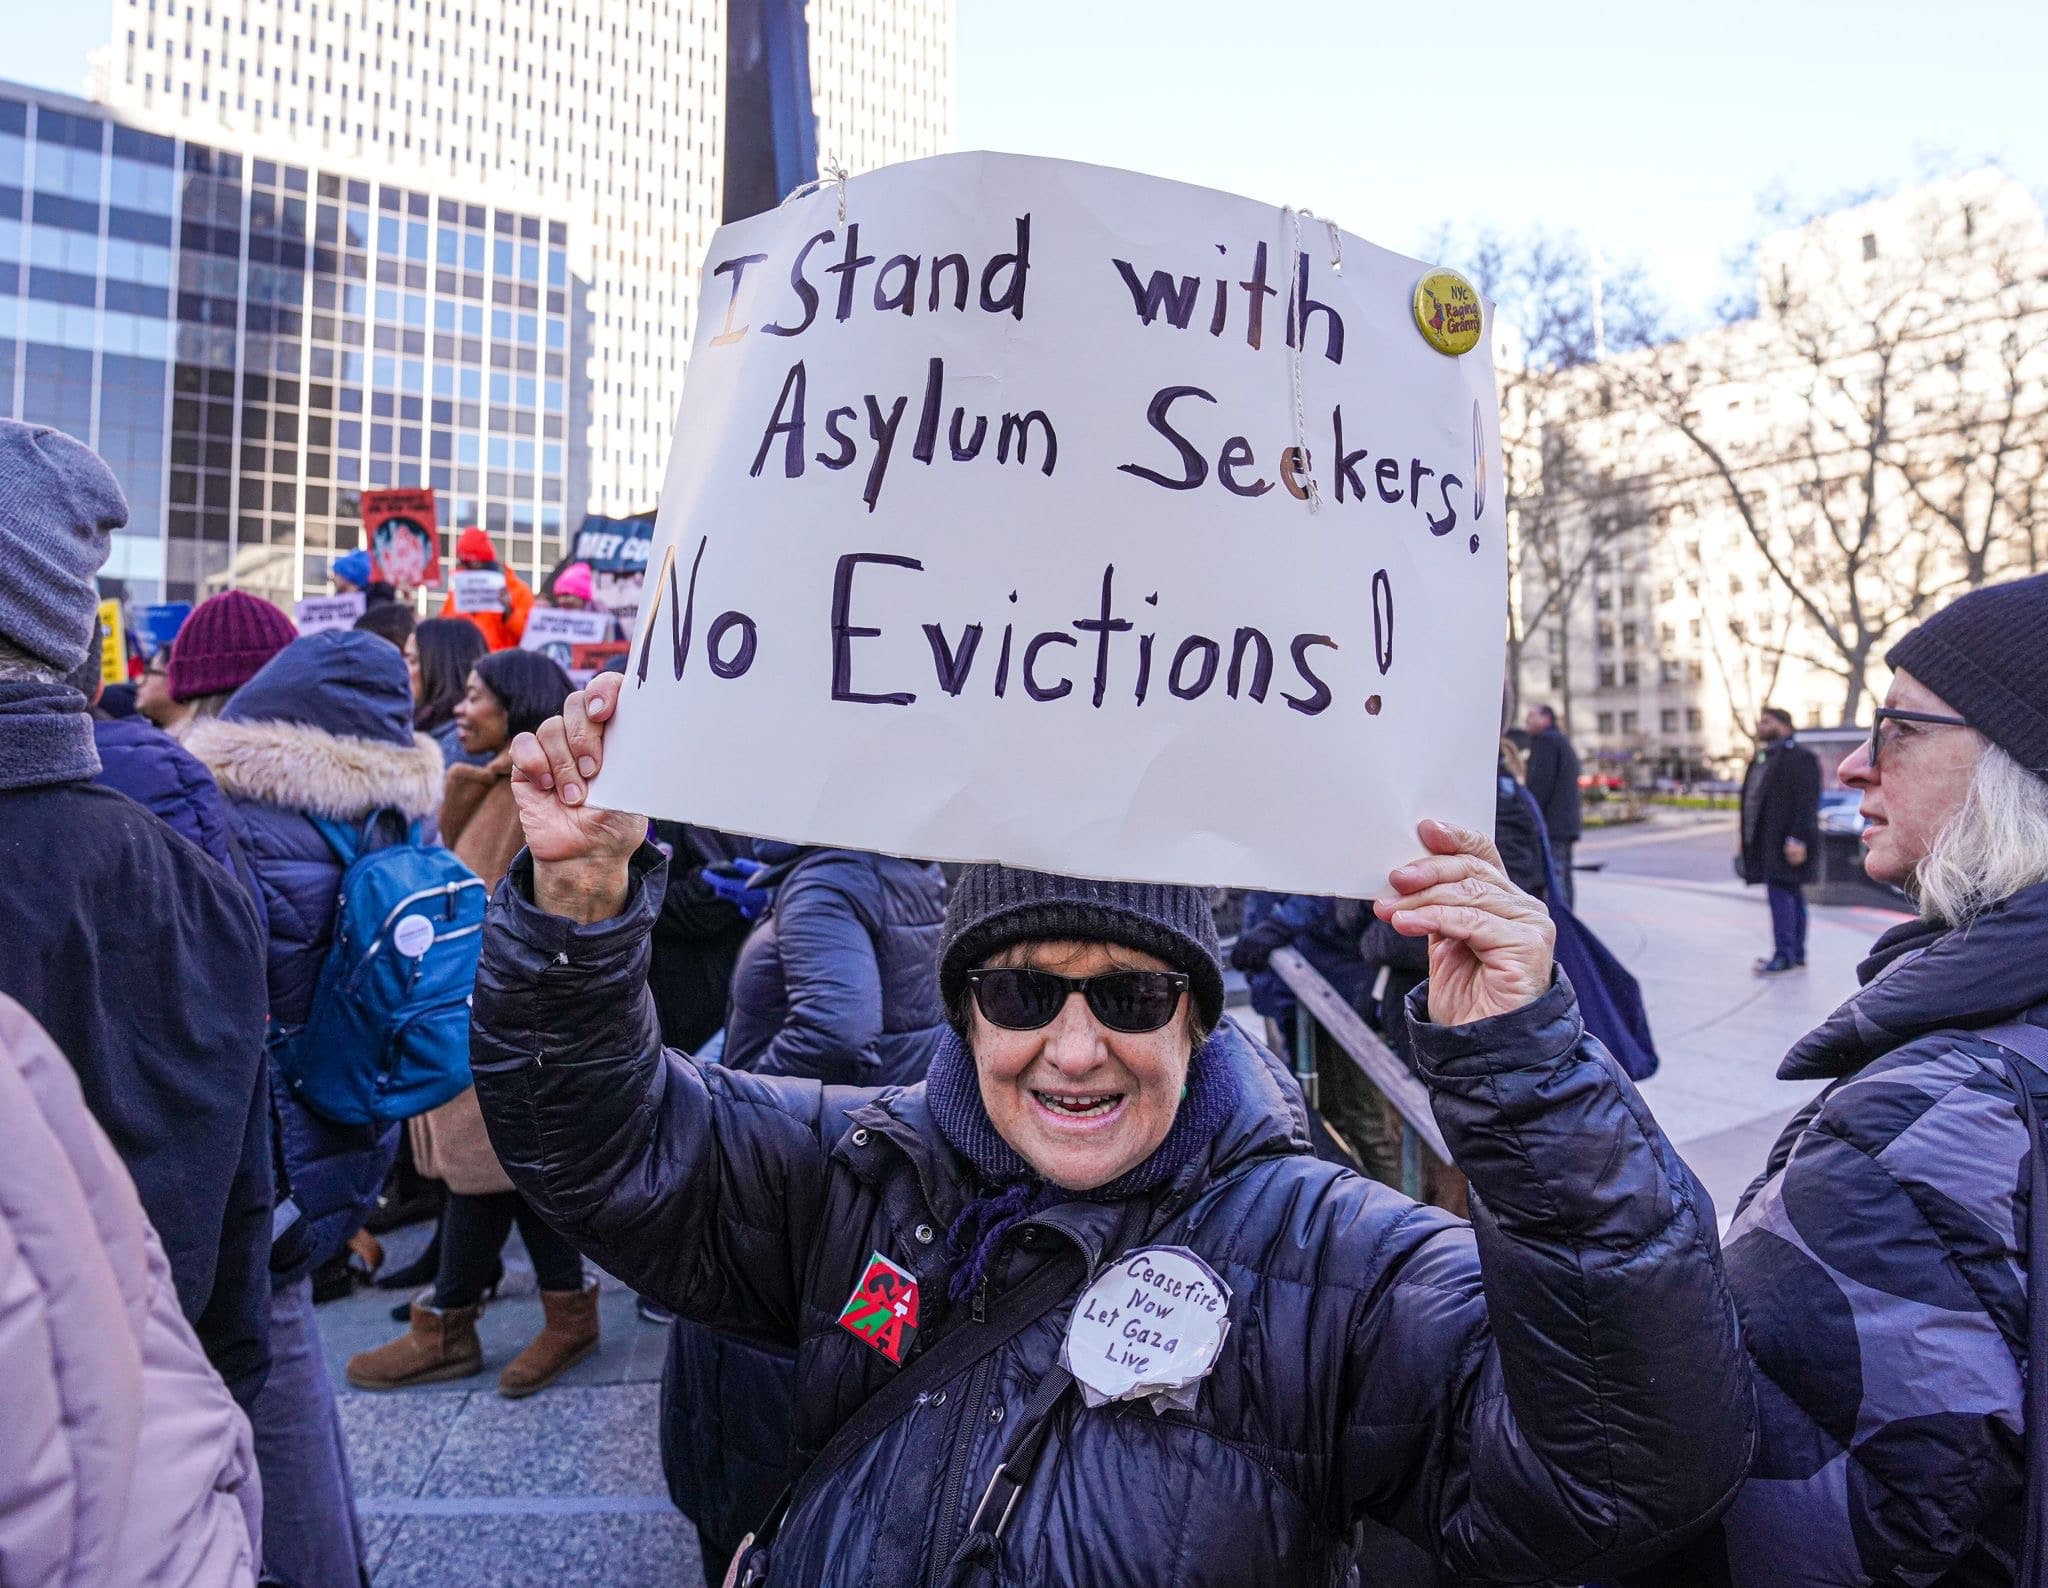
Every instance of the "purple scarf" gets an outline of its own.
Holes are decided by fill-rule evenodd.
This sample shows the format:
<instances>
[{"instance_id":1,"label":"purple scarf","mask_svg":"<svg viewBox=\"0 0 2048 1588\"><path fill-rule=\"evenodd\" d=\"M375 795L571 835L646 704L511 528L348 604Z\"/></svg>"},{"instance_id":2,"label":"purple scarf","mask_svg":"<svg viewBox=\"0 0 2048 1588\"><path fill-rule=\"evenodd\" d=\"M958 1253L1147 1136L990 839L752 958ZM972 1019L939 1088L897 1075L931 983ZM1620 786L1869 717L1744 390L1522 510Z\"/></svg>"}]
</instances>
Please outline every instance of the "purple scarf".
<instances>
[{"instance_id":1,"label":"purple scarf","mask_svg":"<svg viewBox=\"0 0 2048 1588\"><path fill-rule=\"evenodd\" d=\"M1185 1095L1167 1134L1152 1154L1122 1176L1089 1191L1067 1191L1045 1180L999 1135L984 1108L973 1058L957 1033L946 1031L926 1073L927 1100L933 1119L949 1144L975 1166L986 1189L969 1201L947 1230L947 1249L957 1265L948 1285L948 1297L959 1302L983 1282L987 1265L1007 1231L1021 1221L1064 1201L1115 1202L1165 1185L1202 1154L1238 1105L1240 1084L1226 1044L1216 1034L1193 1056Z\"/></svg>"}]
</instances>

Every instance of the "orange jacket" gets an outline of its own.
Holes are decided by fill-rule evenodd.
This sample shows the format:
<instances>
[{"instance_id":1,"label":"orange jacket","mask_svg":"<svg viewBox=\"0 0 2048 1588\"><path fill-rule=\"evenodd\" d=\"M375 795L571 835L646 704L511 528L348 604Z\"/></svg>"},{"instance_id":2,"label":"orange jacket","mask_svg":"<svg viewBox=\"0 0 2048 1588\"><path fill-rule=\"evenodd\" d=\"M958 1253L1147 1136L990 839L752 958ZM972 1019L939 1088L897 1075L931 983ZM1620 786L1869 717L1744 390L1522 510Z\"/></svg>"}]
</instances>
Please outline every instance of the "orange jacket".
<instances>
[{"instance_id":1,"label":"orange jacket","mask_svg":"<svg viewBox=\"0 0 2048 1588\"><path fill-rule=\"evenodd\" d=\"M505 612L456 613L452 589L445 599L440 615L444 617L463 616L476 625L483 634L491 652L517 647L522 639L529 612L535 599L532 589L510 568L504 569L509 610Z\"/></svg>"}]
</instances>

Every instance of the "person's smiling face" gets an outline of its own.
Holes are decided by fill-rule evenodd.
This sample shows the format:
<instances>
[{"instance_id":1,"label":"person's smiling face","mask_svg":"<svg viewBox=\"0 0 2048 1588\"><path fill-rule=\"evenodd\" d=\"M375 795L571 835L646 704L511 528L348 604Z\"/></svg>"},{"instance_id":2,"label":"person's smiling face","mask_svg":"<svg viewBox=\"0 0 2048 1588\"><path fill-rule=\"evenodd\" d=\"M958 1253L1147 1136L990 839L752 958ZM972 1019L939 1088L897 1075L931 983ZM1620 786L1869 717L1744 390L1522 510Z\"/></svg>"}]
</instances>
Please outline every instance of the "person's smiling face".
<instances>
[{"instance_id":1,"label":"person's smiling face","mask_svg":"<svg viewBox=\"0 0 2048 1588\"><path fill-rule=\"evenodd\" d=\"M1079 993L1074 993L1047 1026L1025 1032L994 1026L973 1005L968 1041L974 1057L984 1106L999 1135L1038 1172L1065 1190L1096 1189L1142 1163L1164 1140L1178 1111L1192 1053L1187 993L1163 1028L1146 1033L1123 1033L1102 1026ZM1021 966L1082 978L1119 970L1167 970L1173 967L1148 953L1108 942L1038 942L1016 944L985 962L988 967Z\"/></svg>"},{"instance_id":2,"label":"person's smiling face","mask_svg":"<svg viewBox=\"0 0 2048 1588\"><path fill-rule=\"evenodd\" d=\"M509 723L505 706L473 670L468 677L466 692L453 711L463 749L472 754L496 751L504 747L509 737Z\"/></svg>"}]
</instances>

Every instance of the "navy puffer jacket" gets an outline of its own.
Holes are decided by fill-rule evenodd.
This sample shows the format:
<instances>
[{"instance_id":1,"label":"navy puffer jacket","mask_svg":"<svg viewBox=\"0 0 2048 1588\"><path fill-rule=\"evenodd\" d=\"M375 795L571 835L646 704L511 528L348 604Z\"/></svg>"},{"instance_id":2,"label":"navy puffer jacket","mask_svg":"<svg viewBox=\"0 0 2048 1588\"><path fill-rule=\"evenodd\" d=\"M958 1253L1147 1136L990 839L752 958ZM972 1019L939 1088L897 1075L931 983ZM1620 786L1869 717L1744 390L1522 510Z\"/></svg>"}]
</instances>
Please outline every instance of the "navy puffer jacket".
<instances>
[{"instance_id":1,"label":"navy puffer jacket","mask_svg":"<svg viewBox=\"0 0 2048 1588\"><path fill-rule=\"evenodd\" d=\"M343 867L312 821L317 816L358 825L378 811L393 810L407 822L430 815L437 806L444 773L439 747L411 728L410 688L402 659L388 642L364 631L332 631L304 637L278 654L230 700L220 717L196 724L184 740L228 795L240 842L257 879L267 922L267 976L272 1040L306 1022L332 936ZM281 1284L332 1256L358 1227L396 1152L398 1127L340 1126L308 1112L272 1075L281 1183L309 1228L275 1253L274 1282Z\"/></svg>"},{"instance_id":2,"label":"navy puffer jacket","mask_svg":"<svg viewBox=\"0 0 2048 1588\"><path fill-rule=\"evenodd\" d=\"M1276 1061L1227 1024L1198 1060L1239 1066L1243 1102L1200 1160L1147 1202L1155 1243L1192 1247L1231 1287L1231 1331L1190 1413L1065 1400L1048 1454L1019 1500L994 1569L997 1583L1186 1588L1345 1583L1363 1526L1365 1582L1577 1582L1662 1552L1714 1515L1747 1470L1754 1410L1707 1199L1611 1059L1583 1038L1566 983L1522 1011L1461 1029L1419 1024L1417 1050L1444 1132L1475 1190L1473 1227L1310 1155L1299 1098ZM581 927L532 905L530 861L514 866L490 907L474 1010L473 1067L495 1150L542 1215L632 1287L705 1324L797 1350L796 1445L800 1464L897 1369L835 1321L875 1252L911 1271L922 1289L915 1351L970 1317L946 1302L944 1230L976 1187L929 1117L923 1088L851 1089L735 1071L663 1052L645 982L649 932L665 886L658 850L638 855L623 915ZM788 1519L770 1582L787 1586L929 1583L989 1480L1007 1428L1057 1359L1070 1300L892 1424ZM1045 1261L1095 1260L1127 1209L1074 1201L1015 1228L992 1259L989 1313Z\"/></svg>"},{"instance_id":3,"label":"navy puffer jacket","mask_svg":"<svg viewBox=\"0 0 2048 1588\"><path fill-rule=\"evenodd\" d=\"M854 1085L908 1084L922 1078L933 1044L945 1025L934 969L944 915L943 876L936 865L846 849L807 849L761 841L754 851L770 867L752 885L774 890L774 905L743 946L734 970L723 1063L735 1068Z\"/></svg>"},{"instance_id":4,"label":"navy puffer jacket","mask_svg":"<svg viewBox=\"0 0 2048 1588\"><path fill-rule=\"evenodd\" d=\"M102 769L93 781L121 793L156 814L172 828L213 856L260 900L242 852L226 802L207 769L172 736L144 718L133 716L119 719L94 719L93 731Z\"/></svg>"},{"instance_id":5,"label":"navy puffer jacket","mask_svg":"<svg viewBox=\"0 0 2048 1588\"><path fill-rule=\"evenodd\" d=\"M2009 1585L2023 1534L2030 1143L2009 1054L1971 1030L2017 1019L2048 1027L2048 883L2025 889L1960 931L1917 920L1886 932L1860 970L1865 986L1786 1056L1781 1079L1829 1078L1832 1084L1785 1128L1760 1179L1744 1196L1727 1235L1727 1264L1757 1377L1761 1432L1755 1469L1719 1528L1640 1579L1643 1588L1809 1588L1839 1584ZM2048 1118L2048 1076L2023 1063L2041 1115Z\"/></svg>"}]
</instances>

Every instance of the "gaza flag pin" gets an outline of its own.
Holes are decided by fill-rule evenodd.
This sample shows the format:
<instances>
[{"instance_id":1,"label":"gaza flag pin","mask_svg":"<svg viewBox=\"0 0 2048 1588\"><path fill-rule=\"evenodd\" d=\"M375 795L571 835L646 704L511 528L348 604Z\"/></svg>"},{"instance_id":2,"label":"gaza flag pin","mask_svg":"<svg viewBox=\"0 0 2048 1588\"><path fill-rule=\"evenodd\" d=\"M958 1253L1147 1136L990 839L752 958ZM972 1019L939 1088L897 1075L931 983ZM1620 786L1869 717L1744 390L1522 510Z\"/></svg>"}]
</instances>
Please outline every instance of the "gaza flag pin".
<instances>
[{"instance_id":1,"label":"gaza flag pin","mask_svg":"<svg viewBox=\"0 0 2048 1588\"><path fill-rule=\"evenodd\" d=\"M1229 1288L1196 1254L1182 1247L1162 1246L1132 1251L1104 1270L1086 1290L1071 1316L1061 1362L1080 1385L1085 1403L1092 1407L1112 1401L1146 1399L1156 1414L1168 1409L1192 1410L1201 1381L1212 1370L1228 1330Z\"/></svg>"},{"instance_id":2,"label":"gaza flag pin","mask_svg":"<svg viewBox=\"0 0 2048 1588\"><path fill-rule=\"evenodd\" d=\"M894 1364L901 1365L905 1351L916 1334L919 1315L919 1287L915 1276L877 1251L872 1253L853 1294L843 1307L838 1323Z\"/></svg>"}]
</instances>

